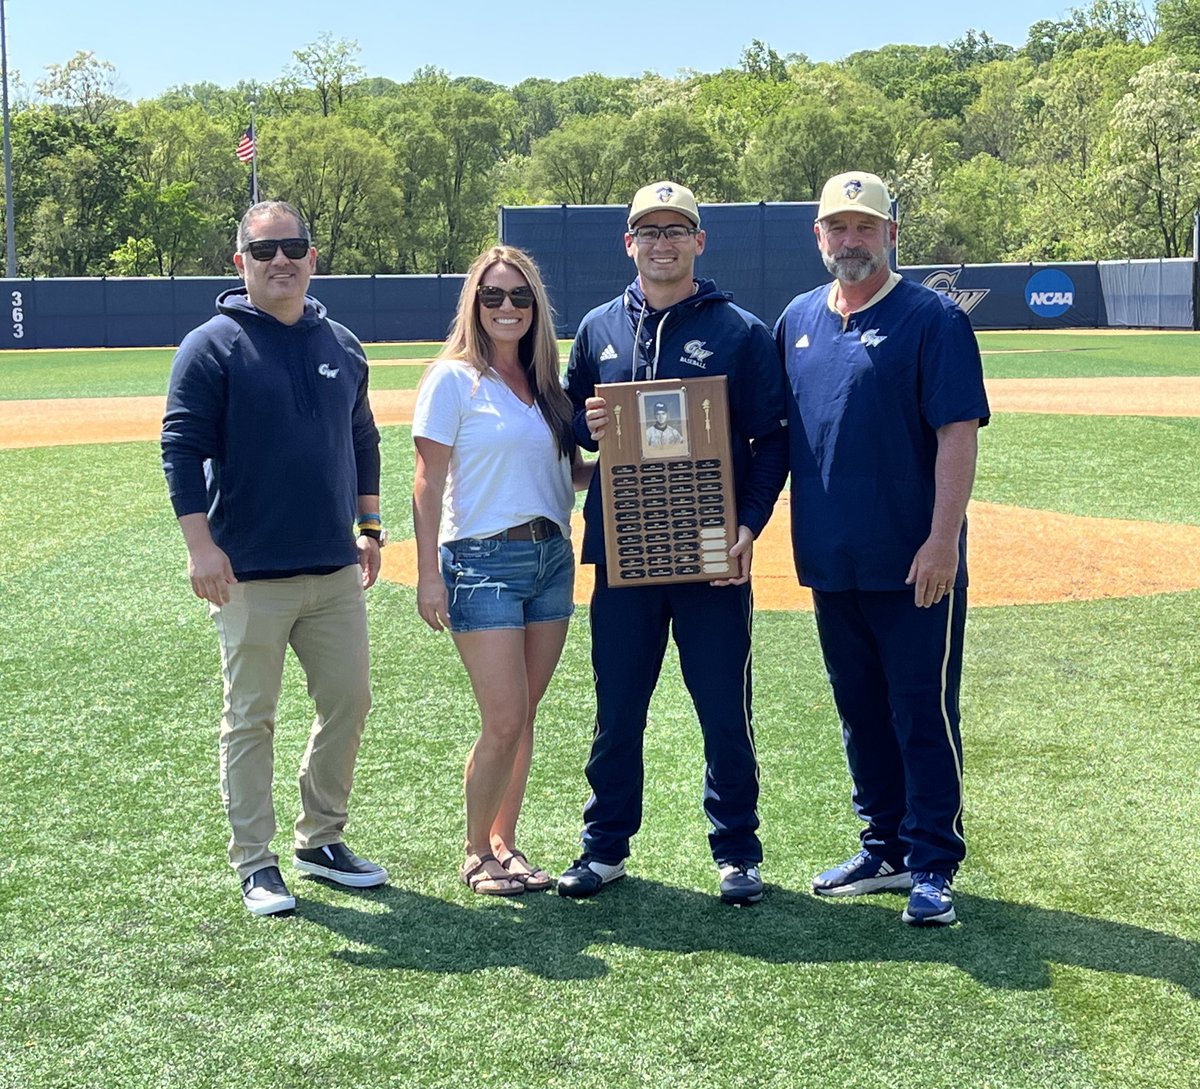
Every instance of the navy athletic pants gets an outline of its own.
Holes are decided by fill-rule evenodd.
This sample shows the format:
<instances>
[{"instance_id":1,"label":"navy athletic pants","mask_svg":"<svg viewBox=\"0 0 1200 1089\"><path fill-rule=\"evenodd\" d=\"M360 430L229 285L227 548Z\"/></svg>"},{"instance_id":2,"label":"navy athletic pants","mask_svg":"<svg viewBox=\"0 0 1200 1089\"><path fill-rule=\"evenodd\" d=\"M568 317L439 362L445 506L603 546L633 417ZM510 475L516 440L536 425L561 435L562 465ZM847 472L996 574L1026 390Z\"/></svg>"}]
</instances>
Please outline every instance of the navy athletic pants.
<instances>
[{"instance_id":1,"label":"navy athletic pants","mask_svg":"<svg viewBox=\"0 0 1200 1089\"><path fill-rule=\"evenodd\" d=\"M704 583L608 588L606 567L597 564L590 620L597 707L595 733L586 772L593 793L584 810L583 850L586 855L607 863L618 863L630 854L630 840L641 825L644 778L643 743L649 702L659 676L669 631L677 644L682 674L696 709L703 735L705 767L703 805L710 824L709 842L715 861L760 863L763 851L756 833L759 783L751 714L751 647L752 599L749 585L716 588Z\"/></svg>"},{"instance_id":2,"label":"navy athletic pants","mask_svg":"<svg viewBox=\"0 0 1200 1089\"><path fill-rule=\"evenodd\" d=\"M892 863L953 876L966 853L962 823L962 751L958 707L966 610L966 590L954 589L937 605L924 609L914 606L912 589L893 592L850 591L813 593L818 634L843 729L846 755L853 783L852 805L866 826L861 833L862 845Z\"/></svg>"}]
</instances>

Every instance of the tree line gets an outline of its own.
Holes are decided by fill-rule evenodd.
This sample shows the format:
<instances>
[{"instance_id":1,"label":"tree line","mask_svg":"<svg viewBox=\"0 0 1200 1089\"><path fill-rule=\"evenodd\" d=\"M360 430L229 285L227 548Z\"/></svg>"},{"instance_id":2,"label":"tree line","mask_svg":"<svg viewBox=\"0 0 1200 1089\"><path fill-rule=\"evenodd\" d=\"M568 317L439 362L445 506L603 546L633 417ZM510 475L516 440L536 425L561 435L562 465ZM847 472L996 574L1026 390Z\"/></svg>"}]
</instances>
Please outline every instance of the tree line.
<instances>
[{"instance_id":1,"label":"tree line","mask_svg":"<svg viewBox=\"0 0 1200 1089\"><path fill-rule=\"evenodd\" d=\"M232 154L256 101L260 194L294 203L311 223L322 274L460 272L496 235L498 205L624 203L645 180L669 176L689 183L701 201L814 200L825 177L854 165L883 175L900 201L900 259L905 263L1083 260L1188 255L1200 188L1200 0L1160 0L1152 13L1133 0L1096 0L1061 20L1036 22L1019 49L973 31L945 46L890 45L821 64L753 40L731 70L622 79L589 73L561 81L533 78L508 87L427 67L403 83L365 73L356 43L326 34L299 50L277 80L225 88L207 82L176 87L153 99L130 103L118 96L119 75L110 63L86 51L48 69L30 90L15 82L12 139L17 262L20 276L228 274L233 227L248 203L249 169Z\"/></svg>"}]
</instances>

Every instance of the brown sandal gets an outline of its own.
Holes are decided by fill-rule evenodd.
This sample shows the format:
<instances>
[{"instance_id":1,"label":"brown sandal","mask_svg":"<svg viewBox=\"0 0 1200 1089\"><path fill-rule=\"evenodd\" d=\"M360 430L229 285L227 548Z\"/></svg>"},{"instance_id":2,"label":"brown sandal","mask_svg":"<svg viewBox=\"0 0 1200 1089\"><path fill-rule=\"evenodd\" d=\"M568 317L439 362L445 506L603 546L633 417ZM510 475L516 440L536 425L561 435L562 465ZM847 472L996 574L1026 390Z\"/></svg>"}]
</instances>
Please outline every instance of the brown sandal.
<instances>
[{"instance_id":1,"label":"brown sandal","mask_svg":"<svg viewBox=\"0 0 1200 1089\"><path fill-rule=\"evenodd\" d=\"M481 855L468 855L460 869L460 878L473 892L482 895L509 896L522 894L526 888L525 884L517 878L509 875L493 854L488 853ZM500 869L500 875L489 869L489 863Z\"/></svg>"},{"instance_id":2,"label":"brown sandal","mask_svg":"<svg viewBox=\"0 0 1200 1089\"><path fill-rule=\"evenodd\" d=\"M514 879L522 884L525 891L530 892L544 891L552 886L552 878L546 871L531 864L523 852L514 849L504 858L498 860L505 871Z\"/></svg>"}]
</instances>

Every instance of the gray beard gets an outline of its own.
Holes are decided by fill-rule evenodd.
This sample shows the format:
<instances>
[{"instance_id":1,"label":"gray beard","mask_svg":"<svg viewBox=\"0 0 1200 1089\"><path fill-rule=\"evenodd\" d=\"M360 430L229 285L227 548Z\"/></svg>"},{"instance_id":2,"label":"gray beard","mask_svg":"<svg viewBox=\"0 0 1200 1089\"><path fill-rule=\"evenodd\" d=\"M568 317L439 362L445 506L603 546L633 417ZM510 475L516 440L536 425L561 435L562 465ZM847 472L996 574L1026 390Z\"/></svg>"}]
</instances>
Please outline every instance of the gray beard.
<instances>
[{"instance_id":1,"label":"gray beard","mask_svg":"<svg viewBox=\"0 0 1200 1089\"><path fill-rule=\"evenodd\" d=\"M863 250L852 250L836 255L821 254L826 269L841 282L852 284L859 283L871 277L887 264L886 254L872 254Z\"/></svg>"}]
</instances>

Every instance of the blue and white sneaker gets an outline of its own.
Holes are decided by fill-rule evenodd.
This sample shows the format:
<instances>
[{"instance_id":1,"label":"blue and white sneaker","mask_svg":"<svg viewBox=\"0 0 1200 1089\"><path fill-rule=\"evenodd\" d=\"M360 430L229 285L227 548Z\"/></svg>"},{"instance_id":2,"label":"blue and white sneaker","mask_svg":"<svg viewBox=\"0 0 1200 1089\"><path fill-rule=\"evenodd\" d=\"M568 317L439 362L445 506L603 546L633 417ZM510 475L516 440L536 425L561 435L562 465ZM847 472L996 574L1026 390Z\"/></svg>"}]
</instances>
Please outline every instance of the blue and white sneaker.
<instances>
[{"instance_id":1,"label":"blue and white sneaker","mask_svg":"<svg viewBox=\"0 0 1200 1089\"><path fill-rule=\"evenodd\" d=\"M913 885L907 906L902 915L902 921L915 926L925 926L948 925L956 921L951 888L951 878L945 875L926 871L917 871L912 874Z\"/></svg>"},{"instance_id":2,"label":"blue and white sneaker","mask_svg":"<svg viewBox=\"0 0 1200 1089\"><path fill-rule=\"evenodd\" d=\"M722 902L739 906L754 904L762 900L764 892L764 884L757 864L743 861L719 862L719 891Z\"/></svg>"},{"instance_id":3,"label":"blue and white sneaker","mask_svg":"<svg viewBox=\"0 0 1200 1089\"><path fill-rule=\"evenodd\" d=\"M610 865L584 855L567 868L557 882L557 891L560 896L570 898L586 898L596 895L607 884L625 877L626 873L623 859Z\"/></svg>"},{"instance_id":4,"label":"blue and white sneaker","mask_svg":"<svg viewBox=\"0 0 1200 1089\"><path fill-rule=\"evenodd\" d=\"M902 866L898 868L867 849L863 849L858 854L839 865L823 872L812 880L812 889L815 894L826 896L851 896L889 890L906 890L912 887L912 873Z\"/></svg>"}]
</instances>

